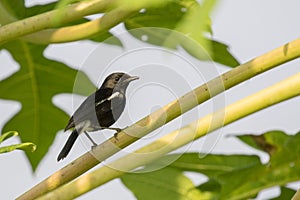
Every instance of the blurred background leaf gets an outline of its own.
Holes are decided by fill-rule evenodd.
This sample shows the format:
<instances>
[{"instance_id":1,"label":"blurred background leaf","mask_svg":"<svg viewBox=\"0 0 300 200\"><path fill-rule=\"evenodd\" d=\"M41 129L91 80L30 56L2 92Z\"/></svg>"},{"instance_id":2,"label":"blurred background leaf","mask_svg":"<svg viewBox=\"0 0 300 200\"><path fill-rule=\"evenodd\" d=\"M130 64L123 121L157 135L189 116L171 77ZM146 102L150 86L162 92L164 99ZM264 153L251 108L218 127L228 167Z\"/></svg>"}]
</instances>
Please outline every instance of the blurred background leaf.
<instances>
[{"instance_id":1,"label":"blurred background leaf","mask_svg":"<svg viewBox=\"0 0 300 200\"><path fill-rule=\"evenodd\" d=\"M184 175L181 171L173 168L166 167L166 168L149 173L145 173L141 174L138 172L124 175L121 179L124 184L133 192L137 199L142 200L162 199L167 200L177 200L188 199L193 200L206 199L210 199L210 194L205 194L196 189L194 185L191 180Z\"/></svg>"},{"instance_id":2,"label":"blurred background leaf","mask_svg":"<svg viewBox=\"0 0 300 200\"><path fill-rule=\"evenodd\" d=\"M71 93L76 92L82 95L87 95L94 91L95 87L93 84L83 72L77 71L60 62L48 59L44 57L43 52L47 46L31 44L19 40L5 44L2 48L10 52L13 58L20 66L20 70L15 73L11 76L5 79L0 81L0 98L18 101L22 104L21 110L9 121L5 125L3 129L5 131L16 129L20 132L22 132L21 141L30 141L38 146L37 150L33 153L26 153L34 170L40 161L47 152L54 139L57 131L63 129L68 120L69 116L64 112L55 106L52 102L53 96L60 93ZM75 79L81 83L79 88L73 92L74 83Z\"/></svg>"},{"instance_id":3,"label":"blurred background leaf","mask_svg":"<svg viewBox=\"0 0 300 200\"><path fill-rule=\"evenodd\" d=\"M168 178L168 171L173 168L180 176L184 176L184 172L189 172L200 173L208 177L207 181L192 189L197 189L201 195L197 198L201 199L223 199L230 200L255 198L261 190L277 186L281 186L281 195L274 199L289 199L296 191L283 187L289 183L300 180L300 160L299 156L300 150L299 144L300 140L300 133L293 135L288 135L281 131L270 131L260 135L242 135L237 137L247 144L257 148L257 138L259 138L259 146L262 146L261 150L268 152L270 145L272 148L269 161L265 164L261 163L259 157L254 155L225 155L209 154L204 156L198 153L185 153L180 156L180 154L173 154L165 156L146 166L143 171L153 171L145 174L128 174L121 179L127 187L136 195L139 200L148 199L135 194L143 187L147 188L151 187L138 180L149 180L152 184L151 177L155 177L155 182L160 183L165 183L167 178L171 182L176 182L176 176L172 173ZM159 190L165 190L164 193L170 193L166 187ZM163 167L163 169L155 171L155 169ZM144 191L147 195L151 196L151 192L148 193ZM180 186L177 186L178 191L181 191ZM130 183L136 180L136 184ZM166 197L161 197L160 200Z\"/></svg>"},{"instance_id":4,"label":"blurred background leaf","mask_svg":"<svg viewBox=\"0 0 300 200\"><path fill-rule=\"evenodd\" d=\"M185 153L183 154L172 154L164 157L147 166L147 170L148 169L166 166L168 163L172 163L168 166L182 171L186 171L199 172L211 178L215 178L221 174L227 173L236 170L246 168L260 164L260 160L258 156L252 155L225 155L211 154L203 155L199 153Z\"/></svg>"},{"instance_id":5,"label":"blurred background leaf","mask_svg":"<svg viewBox=\"0 0 300 200\"><path fill-rule=\"evenodd\" d=\"M228 46L212 39L207 36L212 33L210 15L215 2L210 0L202 1L202 4L194 0L180 0L178 1L170 1L162 6L153 8L145 9L136 14L125 21L125 26L133 36L140 40L154 45L163 46L168 48L175 49L181 46L191 55L201 60L208 60L212 59L214 61L227 66L234 67L240 63L236 59L228 50ZM144 40L145 36L147 36L147 40Z\"/></svg>"},{"instance_id":6,"label":"blurred background leaf","mask_svg":"<svg viewBox=\"0 0 300 200\"><path fill-rule=\"evenodd\" d=\"M280 195L277 197L270 200L285 200L292 199L292 198L296 192L295 190L285 187L280 187Z\"/></svg>"},{"instance_id":7,"label":"blurred background leaf","mask_svg":"<svg viewBox=\"0 0 300 200\"><path fill-rule=\"evenodd\" d=\"M238 138L242 138L242 141L248 141L245 143L257 146L257 144L265 152L269 153L270 157L269 161L266 163L253 166L249 168L243 169L220 175L218 179L222 186L221 199L241 199L250 198L256 196L258 192L264 189L276 186L284 186L288 183L295 181L300 180L300 161L299 157L300 149L299 145L297 145L300 141L300 134L298 133L294 135L289 135L281 131L269 131L259 136L255 135L238 136ZM257 142L257 138L259 138L259 142Z\"/></svg>"}]
</instances>

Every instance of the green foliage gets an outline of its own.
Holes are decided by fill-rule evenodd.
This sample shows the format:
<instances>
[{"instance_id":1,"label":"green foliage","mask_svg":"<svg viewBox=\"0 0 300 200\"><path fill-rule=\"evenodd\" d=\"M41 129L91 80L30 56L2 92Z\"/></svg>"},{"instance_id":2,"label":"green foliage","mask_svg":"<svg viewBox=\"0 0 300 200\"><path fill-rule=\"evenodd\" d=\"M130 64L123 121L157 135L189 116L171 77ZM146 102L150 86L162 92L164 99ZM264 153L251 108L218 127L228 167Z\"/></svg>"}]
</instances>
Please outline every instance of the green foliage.
<instances>
[{"instance_id":1,"label":"green foliage","mask_svg":"<svg viewBox=\"0 0 300 200\"><path fill-rule=\"evenodd\" d=\"M43 5L38 5L30 7L28 7L28 8L23 5L25 4L24 0L2 0L1 2L2 4L12 17L13 16L17 21L17 19L21 19L29 17L45 12L49 11L55 8L56 3L55 2Z\"/></svg>"},{"instance_id":2,"label":"green foliage","mask_svg":"<svg viewBox=\"0 0 300 200\"><path fill-rule=\"evenodd\" d=\"M76 77L81 84L76 92L83 95L86 95L95 90L95 87L83 73L70 68L62 63L48 59L43 56L43 51L47 46L30 44L23 41L15 41L5 44L2 48L10 52L16 62L20 64L20 70L4 80L0 81L0 98L19 101L22 105L22 110L10 120L4 127L4 131L15 129L22 132L21 141L31 141L38 146L37 150L33 153L27 154L34 170L39 162L47 152L54 139L55 135L57 131L63 129L68 119L68 115L52 104L52 97L60 93L73 93L73 84Z\"/></svg>"},{"instance_id":3,"label":"green foliage","mask_svg":"<svg viewBox=\"0 0 300 200\"><path fill-rule=\"evenodd\" d=\"M169 166L185 171L190 171L199 172L211 178L217 177L221 174L228 173L236 170L250 167L254 165L259 165L260 163L259 157L254 155L213 155L215 154L202 155L198 153L185 153ZM173 157L178 155L174 154L176 155L172 155L165 157L157 163L163 163L167 161Z\"/></svg>"},{"instance_id":4,"label":"green foliage","mask_svg":"<svg viewBox=\"0 0 300 200\"><path fill-rule=\"evenodd\" d=\"M167 182L165 187L160 187L160 190L169 190L167 179L171 182L175 182L174 174L168 174L171 168L176 169L179 176L184 176L183 172L190 171L200 173L207 176L208 180L195 188L199 191L198 199L207 199L230 200L247 199L255 197L261 190L276 186L283 186L291 182L300 180L300 157L299 159L300 148L299 144L300 140L300 133L293 135L288 135L279 131L270 131L259 136L249 135L238 136L242 141L251 146L270 154L270 159L266 164L261 163L258 157L254 155L216 155L210 154L203 157L197 153L184 153L181 157L164 169L144 174L128 174L121 179L129 189L131 189L139 200L147 199L156 192L149 193L143 192L144 196L140 195L138 191L145 187L149 188L149 182L153 182L150 177L155 177L155 183L162 183ZM171 161L180 156L175 154L166 156L158 160L153 164L145 168L150 169L154 166L164 166ZM281 195L277 199L289 199L296 191L281 187ZM170 192L165 192L161 191L160 196L154 199L165 199ZM184 187L178 184L177 191L181 191ZM150 187L158 187L156 184Z\"/></svg>"},{"instance_id":5,"label":"green foliage","mask_svg":"<svg viewBox=\"0 0 300 200\"><path fill-rule=\"evenodd\" d=\"M144 34L148 36L147 42L155 45L167 47L172 49L176 49L180 46L193 56L201 60L213 60L224 65L234 67L240 63L229 53L227 45L221 43L208 38L204 35L212 33L211 26L211 21L209 17L209 14L215 2L216 1L204 1L202 6L197 1L191 0L182 0L180 1L170 1L162 6L146 9L142 12L140 12L126 20L125 27L129 30L140 28L138 30L130 31L131 34L138 39L142 39Z\"/></svg>"},{"instance_id":6,"label":"green foliage","mask_svg":"<svg viewBox=\"0 0 300 200\"><path fill-rule=\"evenodd\" d=\"M186 199L195 200L201 199L203 196L207 199L211 196L206 194L205 194L196 189L192 181L187 178L181 171L176 169L167 167L161 170L149 173L141 174L137 173L129 174L122 176L122 180L125 185L134 193L137 199L150 200L154 199L175 200L182 200Z\"/></svg>"},{"instance_id":7,"label":"green foliage","mask_svg":"<svg viewBox=\"0 0 300 200\"><path fill-rule=\"evenodd\" d=\"M292 199L296 192L295 190L285 187L281 187L280 190L281 188L281 194L277 197L270 200L285 200Z\"/></svg>"},{"instance_id":8,"label":"green foliage","mask_svg":"<svg viewBox=\"0 0 300 200\"><path fill-rule=\"evenodd\" d=\"M36 145L30 142L24 142L26 143L17 144L8 146L0 147L0 153L5 153L13 151L18 149L21 150L28 151L32 152L36 150ZM14 131L10 131L5 133L1 135L0 136L0 144L5 140L11 137L19 135L18 134L18 132Z\"/></svg>"}]
</instances>

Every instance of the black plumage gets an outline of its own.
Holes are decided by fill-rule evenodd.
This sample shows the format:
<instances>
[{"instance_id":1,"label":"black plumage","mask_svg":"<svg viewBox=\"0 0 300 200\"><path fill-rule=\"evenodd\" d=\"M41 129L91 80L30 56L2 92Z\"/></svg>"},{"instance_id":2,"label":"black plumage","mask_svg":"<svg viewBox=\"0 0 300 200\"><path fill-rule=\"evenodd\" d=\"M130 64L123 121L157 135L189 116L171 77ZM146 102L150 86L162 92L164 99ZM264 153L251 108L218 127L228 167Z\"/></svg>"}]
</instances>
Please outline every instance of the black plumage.
<instances>
[{"instance_id":1,"label":"black plumage","mask_svg":"<svg viewBox=\"0 0 300 200\"><path fill-rule=\"evenodd\" d=\"M128 86L131 81L138 79L138 77L134 76L130 76L124 73L118 72L110 75L106 78L100 88L94 93L87 97L84 101L74 113L70 119L64 131L71 129L73 130L66 143L58 156L57 161L63 159L67 156L80 133L84 133L108 128L117 121L123 111L125 107L126 102L126 98L125 94ZM115 130L117 129L111 128Z\"/></svg>"}]
</instances>

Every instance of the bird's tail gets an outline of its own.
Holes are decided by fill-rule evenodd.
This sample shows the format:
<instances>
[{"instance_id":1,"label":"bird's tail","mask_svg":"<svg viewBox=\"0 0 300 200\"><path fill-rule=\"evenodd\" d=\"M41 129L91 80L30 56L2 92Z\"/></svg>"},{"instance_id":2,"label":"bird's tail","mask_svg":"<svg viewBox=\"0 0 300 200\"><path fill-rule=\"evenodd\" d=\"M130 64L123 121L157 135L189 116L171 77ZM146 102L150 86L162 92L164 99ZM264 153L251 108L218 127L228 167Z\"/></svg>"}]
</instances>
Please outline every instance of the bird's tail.
<instances>
[{"instance_id":1,"label":"bird's tail","mask_svg":"<svg viewBox=\"0 0 300 200\"><path fill-rule=\"evenodd\" d=\"M67 156L75 142L78 136L78 133L76 129L75 128L69 137L67 141L57 158L57 161L59 161L63 159Z\"/></svg>"}]
</instances>

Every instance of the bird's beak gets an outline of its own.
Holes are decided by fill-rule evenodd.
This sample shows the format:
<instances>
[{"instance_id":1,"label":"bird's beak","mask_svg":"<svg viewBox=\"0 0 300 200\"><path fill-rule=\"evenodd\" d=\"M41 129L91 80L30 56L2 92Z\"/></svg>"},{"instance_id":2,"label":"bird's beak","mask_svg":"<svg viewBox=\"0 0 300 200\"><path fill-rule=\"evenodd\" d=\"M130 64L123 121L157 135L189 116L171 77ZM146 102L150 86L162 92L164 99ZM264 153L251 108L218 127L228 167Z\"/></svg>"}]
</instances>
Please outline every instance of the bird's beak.
<instances>
[{"instance_id":1,"label":"bird's beak","mask_svg":"<svg viewBox=\"0 0 300 200\"><path fill-rule=\"evenodd\" d=\"M126 82L130 82L138 79L140 78L137 76L132 76L128 78L127 77Z\"/></svg>"}]
</instances>

